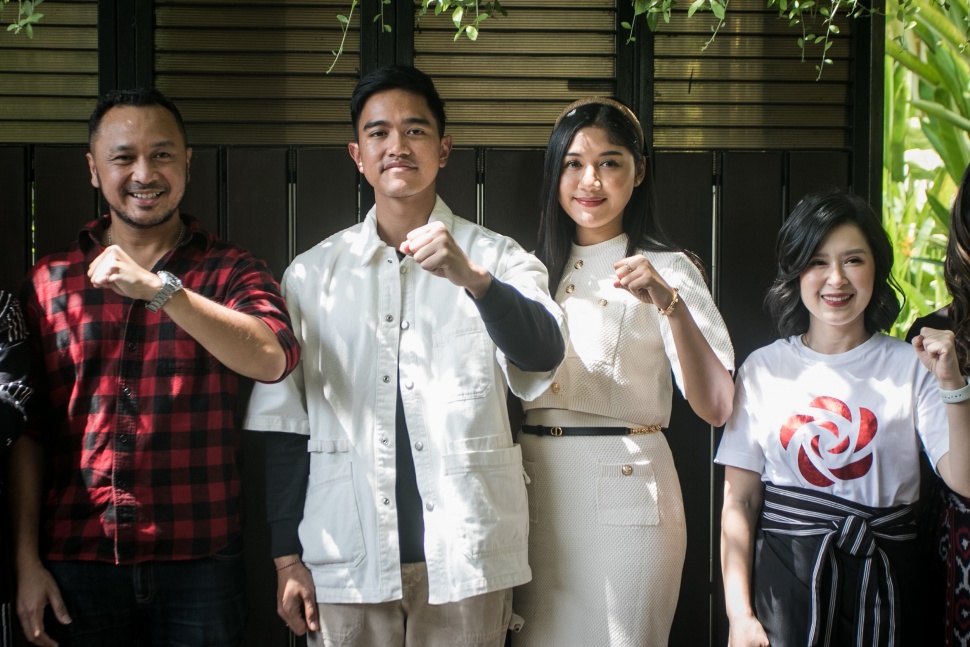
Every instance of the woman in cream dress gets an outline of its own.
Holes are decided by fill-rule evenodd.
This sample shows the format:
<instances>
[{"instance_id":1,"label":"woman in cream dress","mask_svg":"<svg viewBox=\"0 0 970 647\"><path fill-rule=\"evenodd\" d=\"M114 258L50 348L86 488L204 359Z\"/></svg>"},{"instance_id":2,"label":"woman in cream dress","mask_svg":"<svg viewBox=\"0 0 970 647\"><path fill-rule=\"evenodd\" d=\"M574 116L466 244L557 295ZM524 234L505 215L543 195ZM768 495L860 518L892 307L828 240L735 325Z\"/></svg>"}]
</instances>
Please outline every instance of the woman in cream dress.
<instances>
[{"instance_id":1,"label":"woman in cream dress","mask_svg":"<svg viewBox=\"0 0 970 647\"><path fill-rule=\"evenodd\" d=\"M686 544L685 518L678 476L662 428L669 424L673 378L696 413L712 425L722 425L731 412L733 393L733 348L701 272L691 258L664 237L657 221L641 126L629 108L611 99L590 98L570 104L557 121L546 151L542 196L543 203L537 253L550 272L550 291L567 314L570 339L566 358L548 392L523 406L527 418L519 437L529 481L531 526L529 551L533 580L515 591L514 606L526 623L513 638L515 647L562 646L666 646L677 602Z\"/></svg>"}]
</instances>

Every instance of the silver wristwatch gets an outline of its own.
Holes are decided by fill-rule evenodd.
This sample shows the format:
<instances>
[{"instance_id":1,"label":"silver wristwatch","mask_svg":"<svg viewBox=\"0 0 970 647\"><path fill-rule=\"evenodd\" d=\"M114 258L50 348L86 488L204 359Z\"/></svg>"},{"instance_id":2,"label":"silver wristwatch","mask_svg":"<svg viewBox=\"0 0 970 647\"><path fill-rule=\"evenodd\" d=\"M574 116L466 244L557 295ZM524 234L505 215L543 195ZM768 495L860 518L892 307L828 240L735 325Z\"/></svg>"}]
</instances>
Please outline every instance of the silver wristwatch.
<instances>
[{"instance_id":1,"label":"silver wristwatch","mask_svg":"<svg viewBox=\"0 0 970 647\"><path fill-rule=\"evenodd\" d=\"M146 308L152 312L157 312L167 301L174 293L182 289L183 285L179 278L166 271L160 271L156 274L161 278L163 283L161 288L150 302L146 302Z\"/></svg>"}]
</instances>

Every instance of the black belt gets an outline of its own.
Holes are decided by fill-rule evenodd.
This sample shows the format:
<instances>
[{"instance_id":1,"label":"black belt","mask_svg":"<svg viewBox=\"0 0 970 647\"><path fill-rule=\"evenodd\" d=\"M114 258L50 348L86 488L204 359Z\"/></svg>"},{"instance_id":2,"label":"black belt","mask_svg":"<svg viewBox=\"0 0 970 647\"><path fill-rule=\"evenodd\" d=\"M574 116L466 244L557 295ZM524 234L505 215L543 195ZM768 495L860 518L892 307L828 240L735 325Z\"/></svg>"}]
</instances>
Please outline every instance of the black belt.
<instances>
[{"instance_id":1,"label":"black belt","mask_svg":"<svg viewBox=\"0 0 970 647\"><path fill-rule=\"evenodd\" d=\"M634 428L620 427L555 427L532 425L523 425L521 431L532 435L543 436L617 436L651 434L661 430L662 426L658 424Z\"/></svg>"}]
</instances>

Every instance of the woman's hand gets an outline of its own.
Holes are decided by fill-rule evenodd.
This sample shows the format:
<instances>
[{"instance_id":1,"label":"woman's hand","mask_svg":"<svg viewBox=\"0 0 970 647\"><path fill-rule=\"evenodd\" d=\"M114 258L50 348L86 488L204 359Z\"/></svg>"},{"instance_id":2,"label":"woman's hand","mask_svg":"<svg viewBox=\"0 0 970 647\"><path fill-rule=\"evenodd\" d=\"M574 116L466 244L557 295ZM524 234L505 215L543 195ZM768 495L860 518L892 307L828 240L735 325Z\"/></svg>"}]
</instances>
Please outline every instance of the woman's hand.
<instances>
[{"instance_id":1,"label":"woman's hand","mask_svg":"<svg viewBox=\"0 0 970 647\"><path fill-rule=\"evenodd\" d=\"M647 304L651 304L662 310L666 309L674 299L674 291L644 255L634 255L614 263L616 278L614 286L628 291L638 299Z\"/></svg>"},{"instance_id":2,"label":"woman's hand","mask_svg":"<svg viewBox=\"0 0 970 647\"><path fill-rule=\"evenodd\" d=\"M730 625L728 647L769 647L769 642L765 631L761 623L753 616L747 616L741 619L731 620Z\"/></svg>"},{"instance_id":3,"label":"woman's hand","mask_svg":"<svg viewBox=\"0 0 970 647\"><path fill-rule=\"evenodd\" d=\"M951 331L922 328L919 335L913 338L912 343L922 364L935 376L943 390L957 390L963 388L966 384L966 380L962 376L955 345L955 334Z\"/></svg>"}]
</instances>

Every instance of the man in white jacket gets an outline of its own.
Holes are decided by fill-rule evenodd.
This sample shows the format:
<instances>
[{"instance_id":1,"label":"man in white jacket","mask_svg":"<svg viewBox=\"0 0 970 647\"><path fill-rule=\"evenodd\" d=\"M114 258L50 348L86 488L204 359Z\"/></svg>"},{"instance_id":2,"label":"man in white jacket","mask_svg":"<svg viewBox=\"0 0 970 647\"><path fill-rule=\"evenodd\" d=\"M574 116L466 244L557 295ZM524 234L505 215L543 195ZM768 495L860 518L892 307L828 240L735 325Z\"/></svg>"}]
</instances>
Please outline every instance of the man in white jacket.
<instances>
[{"instance_id":1,"label":"man in white jacket","mask_svg":"<svg viewBox=\"0 0 970 647\"><path fill-rule=\"evenodd\" d=\"M430 78L412 67L387 67L361 79L350 102L356 138L348 152L375 192L375 204L362 223L332 236L295 259L284 276L283 289L303 353L302 364L281 384L255 387L245 428L273 432L267 435L267 493L273 555L278 573L278 613L298 635L309 631L309 645L360 646L387 645L503 645L511 614L511 588L532 578L527 562L528 512L520 449L513 442L505 404L508 386L518 397L532 399L549 386L565 349L562 313L549 296L545 266L511 239L455 216L436 194L435 181L451 150L442 102Z\"/></svg>"}]
</instances>

